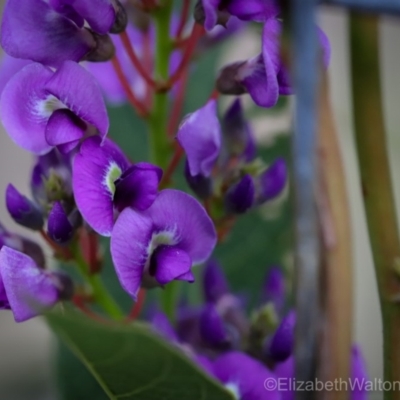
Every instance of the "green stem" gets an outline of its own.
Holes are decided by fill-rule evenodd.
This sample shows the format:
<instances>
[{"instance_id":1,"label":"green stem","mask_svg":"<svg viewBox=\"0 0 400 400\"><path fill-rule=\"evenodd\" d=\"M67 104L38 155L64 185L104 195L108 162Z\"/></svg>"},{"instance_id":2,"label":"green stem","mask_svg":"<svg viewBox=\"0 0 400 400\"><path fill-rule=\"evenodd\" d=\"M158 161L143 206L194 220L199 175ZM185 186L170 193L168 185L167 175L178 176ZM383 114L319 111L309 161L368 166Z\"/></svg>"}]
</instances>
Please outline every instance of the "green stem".
<instances>
[{"instance_id":1,"label":"green stem","mask_svg":"<svg viewBox=\"0 0 400 400\"><path fill-rule=\"evenodd\" d=\"M400 281L396 275L395 268L400 256L400 245L396 214L392 188L383 115L379 63L379 20L376 16L352 14L350 22L353 96L355 131L365 208L370 239L374 261L381 305L384 339L384 369L385 381L400 381L400 347L398 343L400 336L400 306L394 299L400 294ZM384 398L388 400L400 399L400 392L387 391Z\"/></svg>"},{"instance_id":2,"label":"green stem","mask_svg":"<svg viewBox=\"0 0 400 400\"><path fill-rule=\"evenodd\" d=\"M172 147L167 135L168 117L168 91L155 92L153 109L149 119L150 141L150 151L151 161L163 168L167 166L172 151ZM154 13L154 19L156 32L155 49L155 78L157 81L166 82L169 76L169 59L172 48L172 44L169 33L170 27L170 22L172 11L172 0L166 0L164 6Z\"/></svg>"},{"instance_id":3,"label":"green stem","mask_svg":"<svg viewBox=\"0 0 400 400\"><path fill-rule=\"evenodd\" d=\"M162 293L162 305L164 313L166 314L171 322L175 322L176 310L176 306L179 294L179 281L173 281L167 284Z\"/></svg>"},{"instance_id":4,"label":"green stem","mask_svg":"<svg viewBox=\"0 0 400 400\"><path fill-rule=\"evenodd\" d=\"M115 301L111 296L105 287L99 275L94 275L89 273L89 267L84 259L78 246L73 249L74 260L78 270L87 284L89 284L92 291L93 298L96 303L112 318L118 320L122 319L125 316Z\"/></svg>"}]
</instances>

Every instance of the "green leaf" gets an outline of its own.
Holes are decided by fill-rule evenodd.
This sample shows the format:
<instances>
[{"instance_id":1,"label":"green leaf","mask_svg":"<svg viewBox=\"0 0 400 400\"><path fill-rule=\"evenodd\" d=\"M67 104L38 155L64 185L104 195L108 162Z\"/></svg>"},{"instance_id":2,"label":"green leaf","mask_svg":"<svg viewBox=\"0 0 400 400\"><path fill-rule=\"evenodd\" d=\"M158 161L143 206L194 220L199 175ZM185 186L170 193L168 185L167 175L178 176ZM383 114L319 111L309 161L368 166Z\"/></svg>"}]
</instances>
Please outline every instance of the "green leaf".
<instances>
[{"instance_id":1,"label":"green leaf","mask_svg":"<svg viewBox=\"0 0 400 400\"><path fill-rule=\"evenodd\" d=\"M136 323L132 325L112 324L104 324L87 319L74 312L70 312L66 315L50 314L46 319L53 330L82 362L95 377L98 382L110 399L160 400L190 399L217 400L233 400L232 395L216 381L204 372L185 355L181 350L165 341L151 330L149 326L145 324ZM87 393L88 398L95 398L92 393Z\"/></svg>"}]
</instances>

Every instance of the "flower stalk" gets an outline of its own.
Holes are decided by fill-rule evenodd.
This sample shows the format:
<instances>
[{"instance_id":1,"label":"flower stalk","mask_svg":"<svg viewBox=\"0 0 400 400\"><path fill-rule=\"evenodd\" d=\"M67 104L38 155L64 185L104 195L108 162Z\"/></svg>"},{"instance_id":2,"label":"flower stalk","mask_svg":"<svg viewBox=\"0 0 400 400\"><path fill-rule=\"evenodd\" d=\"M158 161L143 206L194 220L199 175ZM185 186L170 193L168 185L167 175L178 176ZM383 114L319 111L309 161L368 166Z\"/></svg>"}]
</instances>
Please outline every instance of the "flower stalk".
<instances>
[{"instance_id":1,"label":"flower stalk","mask_svg":"<svg viewBox=\"0 0 400 400\"><path fill-rule=\"evenodd\" d=\"M391 382L400 381L400 349L398 342L400 335L400 308L396 299L400 292L400 282L395 272L395 265L400 256L400 245L390 171L382 106L382 99L379 62L379 18L375 16L352 14L350 22L351 42L352 76L355 135L365 209L379 292L382 316L384 341L384 380ZM400 392L385 391L385 400L400 399Z\"/></svg>"}]
</instances>

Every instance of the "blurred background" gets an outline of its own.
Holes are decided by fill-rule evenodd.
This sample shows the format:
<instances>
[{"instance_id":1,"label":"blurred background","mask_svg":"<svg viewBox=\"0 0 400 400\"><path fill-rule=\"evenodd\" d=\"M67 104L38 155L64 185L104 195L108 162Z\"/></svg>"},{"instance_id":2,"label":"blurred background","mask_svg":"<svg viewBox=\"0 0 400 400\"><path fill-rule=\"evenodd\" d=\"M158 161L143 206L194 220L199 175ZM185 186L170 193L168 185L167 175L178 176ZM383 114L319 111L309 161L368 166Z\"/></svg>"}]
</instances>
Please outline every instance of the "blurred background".
<instances>
[{"instance_id":1,"label":"blurred background","mask_svg":"<svg viewBox=\"0 0 400 400\"><path fill-rule=\"evenodd\" d=\"M377 291L360 195L358 176L352 132L352 111L350 93L348 31L347 25L348 15L344 10L329 8L321 8L319 14L320 25L325 31L330 39L332 48L332 58L329 70L331 85L331 94L344 157L351 211L351 217L354 245L354 339L363 348L371 378L382 378L381 352L382 340ZM0 311L0 399L11 400L32 400L57 399L52 374L51 350L53 343L51 334L39 318L19 325L14 323L11 313ZM391 156L392 174L399 213L400 211L400 139L400 67L400 27L399 20L383 17L381 25L381 43L383 67L382 72L387 130L389 134L389 148ZM13 144L0 127L0 193L4 193L6 185L11 182L24 193L28 195L28 179L32 162L30 155ZM258 45L252 36L236 37L222 56L223 60L238 60L257 53ZM256 124L258 130L263 133L261 140L268 140L277 133L289 129L291 116L287 113L276 117L258 118ZM13 224L5 209L3 197L0 195L0 221L17 232L26 233ZM380 399L382 394L371 394L370 399Z\"/></svg>"}]
</instances>

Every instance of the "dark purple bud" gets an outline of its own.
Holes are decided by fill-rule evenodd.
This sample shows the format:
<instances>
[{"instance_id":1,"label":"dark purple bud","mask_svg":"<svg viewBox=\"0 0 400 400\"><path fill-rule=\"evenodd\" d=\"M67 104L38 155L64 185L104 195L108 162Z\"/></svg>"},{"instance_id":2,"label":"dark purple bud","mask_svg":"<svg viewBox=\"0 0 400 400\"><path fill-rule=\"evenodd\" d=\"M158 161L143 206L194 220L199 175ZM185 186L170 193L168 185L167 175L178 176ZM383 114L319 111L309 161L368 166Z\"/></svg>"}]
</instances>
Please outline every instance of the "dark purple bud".
<instances>
[{"instance_id":1,"label":"dark purple bud","mask_svg":"<svg viewBox=\"0 0 400 400\"><path fill-rule=\"evenodd\" d=\"M240 80L239 76L241 76L241 70L246 67L246 61L239 61L226 66L219 73L216 83L216 88L221 94L232 95L241 95L247 93L247 89Z\"/></svg>"},{"instance_id":2,"label":"dark purple bud","mask_svg":"<svg viewBox=\"0 0 400 400\"><path fill-rule=\"evenodd\" d=\"M277 313L280 313L283 309L285 301L285 282L284 275L280 267L272 266L269 270L267 275L265 281L263 288L263 302L272 302L274 305Z\"/></svg>"},{"instance_id":3,"label":"dark purple bud","mask_svg":"<svg viewBox=\"0 0 400 400\"><path fill-rule=\"evenodd\" d=\"M39 268L43 268L43 270L46 266L46 259L42 249L38 244L26 238L22 237L21 238L21 251L33 259Z\"/></svg>"},{"instance_id":4,"label":"dark purple bud","mask_svg":"<svg viewBox=\"0 0 400 400\"><path fill-rule=\"evenodd\" d=\"M74 293L74 285L72 279L65 273L61 271L55 271L57 272L52 272L52 279L54 280L54 284L57 289L58 295L58 299L61 301L67 301L71 299L73 297Z\"/></svg>"},{"instance_id":5,"label":"dark purple bud","mask_svg":"<svg viewBox=\"0 0 400 400\"><path fill-rule=\"evenodd\" d=\"M108 35L101 35L95 32L90 31L96 43L96 47L90 52L85 56L84 60L94 62L102 62L110 60L114 56L115 52L115 48L110 36Z\"/></svg>"},{"instance_id":6,"label":"dark purple bud","mask_svg":"<svg viewBox=\"0 0 400 400\"><path fill-rule=\"evenodd\" d=\"M293 351L294 342L295 318L295 313L292 311L282 320L280 325L277 329L272 337L268 342L267 349L267 355L275 361L278 362L282 362L289 358Z\"/></svg>"},{"instance_id":7,"label":"dark purple bud","mask_svg":"<svg viewBox=\"0 0 400 400\"><path fill-rule=\"evenodd\" d=\"M229 156L243 157L245 161L250 161L256 156L256 149L255 140L250 125L246 120L243 111L240 99L236 99L229 108L226 113L223 120L223 131L225 142Z\"/></svg>"},{"instance_id":8,"label":"dark purple bud","mask_svg":"<svg viewBox=\"0 0 400 400\"><path fill-rule=\"evenodd\" d=\"M72 237L74 233L74 230L63 207L60 202L55 202L52 209L49 214L48 219L48 224L47 228L49 237L54 241L59 244L63 244L68 242Z\"/></svg>"},{"instance_id":9,"label":"dark purple bud","mask_svg":"<svg viewBox=\"0 0 400 400\"><path fill-rule=\"evenodd\" d=\"M229 336L223 320L219 314L216 308L213 304L209 303L210 304L206 305L200 316L200 332L203 340L209 345L218 347L222 346L226 346L229 342Z\"/></svg>"},{"instance_id":10,"label":"dark purple bud","mask_svg":"<svg viewBox=\"0 0 400 400\"><path fill-rule=\"evenodd\" d=\"M256 199L257 204L261 204L265 202L273 199L278 196L282 192L286 185L287 179L287 168L284 159L278 158L275 162L259 176L256 179L257 192Z\"/></svg>"},{"instance_id":11,"label":"dark purple bud","mask_svg":"<svg viewBox=\"0 0 400 400\"><path fill-rule=\"evenodd\" d=\"M212 192L212 181L210 177L206 177L201 174L194 176L191 175L188 163L186 160L185 165L184 173L187 182L192 191L201 199L205 199L211 196Z\"/></svg>"},{"instance_id":12,"label":"dark purple bud","mask_svg":"<svg viewBox=\"0 0 400 400\"><path fill-rule=\"evenodd\" d=\"M115 6L114 6L116 11L114 24L113 25L110 30L110 34L111 33L117 34L123 32L126 28L128 23L128 19L126 11L122 4L118 0L114 0Z\"/></svg>"},{"instance_id":13,"label":"dark purple bud","mask_svg":"<svg viewBox=\"0 0 400 400\"><path fill-rule=\"evenodd\" d=\"M245 213L253 205L255 193L255 189L252 177L248 173L237 183L229 188L225 196L225 207L228 213L239 214Z\"/></svg>"},{"instance_id":14,"label":"dark purple bud","mask_svg":"<svg viewBox=\"0 0 400 400\"><path fill-rule=\"evenodd\" d=\"M224 295L229 293L229 289L227 281L225 276L221 268L218 263L214 260L209 260L205 267L203 279L203 285L204 295L207 302L215 303Z\"/></svg>"},{"instance_id":15,"label":"dark purple bud","mask_svg":"<svg viewBox=\"0 0 400 400\"><path fill-rule=\"evenodd\" d=\"M18 192L16 188L12 184L8 184L6 191L6 205L7 209L14 221L23 226L33 230L39 230L43 227L43 223L44 223L42 214L38 207L34 203L24 196Z\"/></svg>"}]
</instances>

